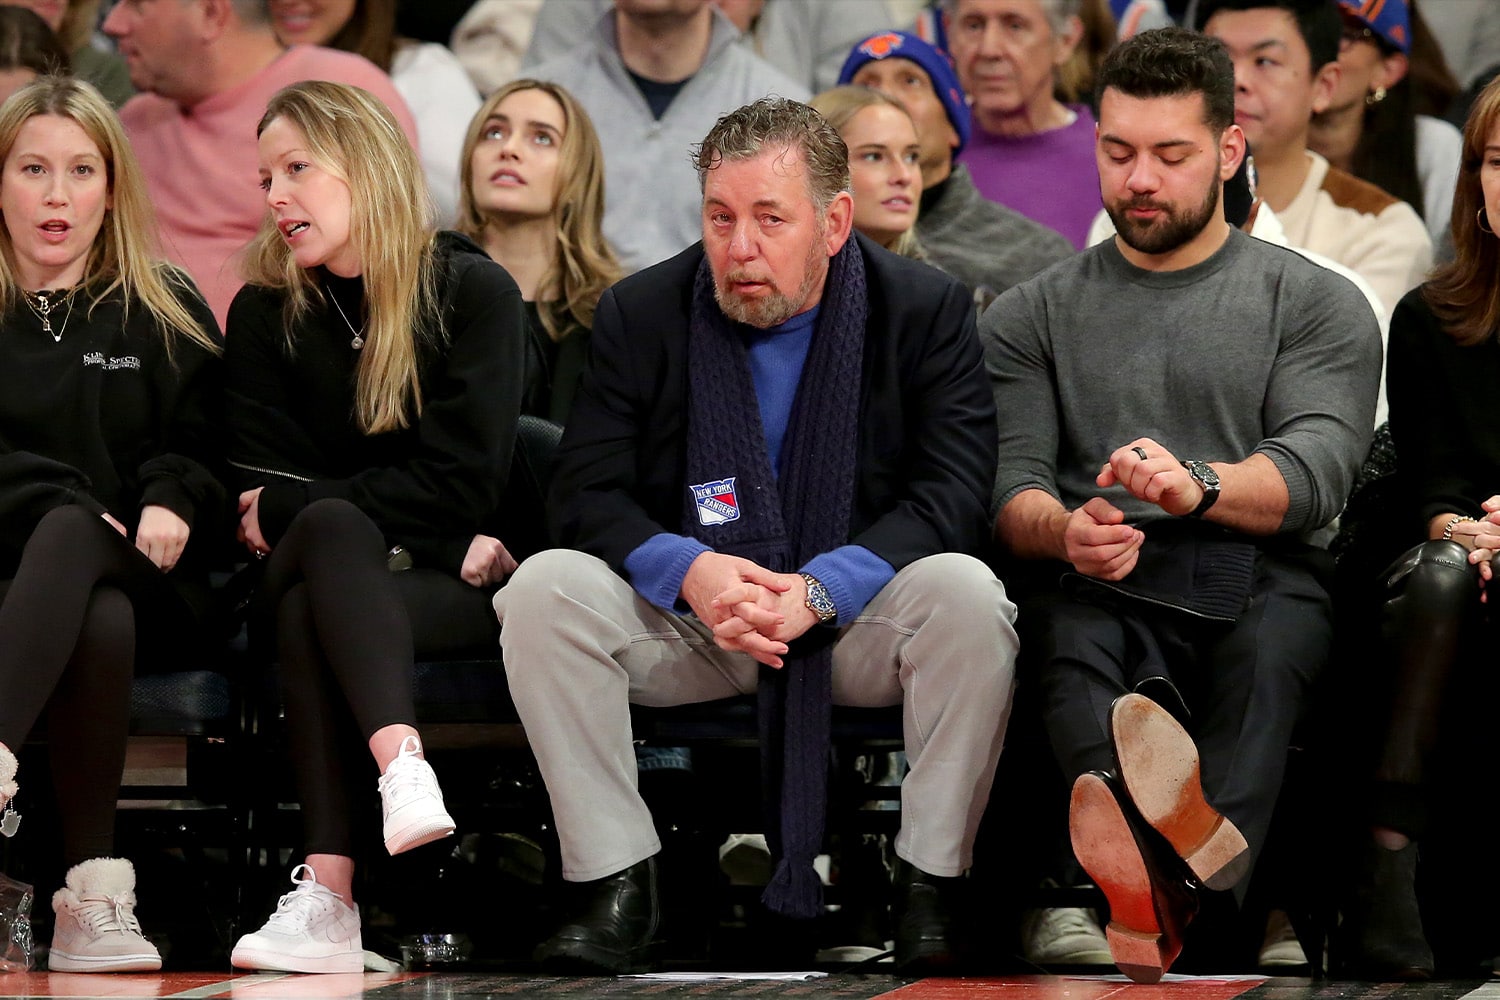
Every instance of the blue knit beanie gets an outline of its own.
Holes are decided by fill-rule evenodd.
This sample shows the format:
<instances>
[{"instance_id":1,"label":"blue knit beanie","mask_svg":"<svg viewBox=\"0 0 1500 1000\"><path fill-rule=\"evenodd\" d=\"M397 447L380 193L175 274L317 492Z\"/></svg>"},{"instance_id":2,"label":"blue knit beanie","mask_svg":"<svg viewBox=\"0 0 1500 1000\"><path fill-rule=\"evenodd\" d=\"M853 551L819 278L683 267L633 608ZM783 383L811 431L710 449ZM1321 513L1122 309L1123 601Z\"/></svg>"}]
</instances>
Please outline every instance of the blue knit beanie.
<instances>
[{"instance_id":1,"label":"blue knit beanie","mask_svg":"<svg viewBox=\"0 0 1500 1000\"><path fill-rule=\"evenodd\" d=\"M850 83L858 70L869 62L892 58L906 59L920 66L927 74L952 126L957 134L959 142L954 154L961 152L970 137L971 119L964 92L948 55L915 35L897 31L886 31L868 37L854 46L841 69L838 81L840 85Z\"/></svg>"}]
</instances>

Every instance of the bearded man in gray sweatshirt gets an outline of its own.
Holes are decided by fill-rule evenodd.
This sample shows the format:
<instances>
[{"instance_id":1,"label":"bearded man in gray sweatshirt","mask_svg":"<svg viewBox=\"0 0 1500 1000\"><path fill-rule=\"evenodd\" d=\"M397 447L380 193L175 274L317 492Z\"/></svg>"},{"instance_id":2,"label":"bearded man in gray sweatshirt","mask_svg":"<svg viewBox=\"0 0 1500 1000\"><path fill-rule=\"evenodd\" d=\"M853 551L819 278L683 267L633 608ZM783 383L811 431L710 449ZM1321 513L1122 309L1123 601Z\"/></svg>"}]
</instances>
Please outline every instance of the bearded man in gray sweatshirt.
<instances>
[{"instance_id":1,"label":"bearded man in gray sweatshirt","mask_svg":"<svg viewBox=\"0 0 1500 1000\"><path fill-rule=\"evenodd\" d=\"M1004 294L981 319L980 330L1000 416L999 458L994 503L996 537L1020 566L1022 664L1040 691L1049 738L1073 789L1069 825L1075 853L1110 901L1109 945L1117 966L1138 981L1157 981L1177 956L1200 889L1242 888L1269 826L1298 709L1332 642L1327 556L1307 539L1339 514L1368 445L1379 380L1381 345L1375 319L1351 283L1291 252L1232 229L1222 216L1220 193L1246 153L1244 135L1234 121L1234 72L1221 43L1178 28L1138 34L1113 52L1101 69L1097 160L1103 199L1119 234Z\"/></svg>"}]
</instances>

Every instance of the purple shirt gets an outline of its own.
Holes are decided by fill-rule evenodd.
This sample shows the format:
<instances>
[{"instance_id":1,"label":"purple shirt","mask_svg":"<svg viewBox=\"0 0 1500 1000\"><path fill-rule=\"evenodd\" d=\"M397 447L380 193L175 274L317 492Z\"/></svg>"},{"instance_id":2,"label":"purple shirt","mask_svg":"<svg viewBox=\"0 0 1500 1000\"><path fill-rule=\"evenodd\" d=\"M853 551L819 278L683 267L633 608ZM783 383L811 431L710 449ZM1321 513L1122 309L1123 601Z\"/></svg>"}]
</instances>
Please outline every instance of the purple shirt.
<instances>
[{"instance_id":1,"label":"purple shirt","mask_svg":"<svg viewBox=\"0 0 1500 1000\"><path fill-rule=\"evenodd\" d=\"M1095 160L1095 122L1085 105L1068 105L1077 117L1071 125L1029 136L1004 137L986 133L975 118L970 141L958 159L967 166L979 191L988 199L1008 207L1063 234L1078 250L1086 247L1089 228L1102 203Z\"/></svg>"}]
</instances>

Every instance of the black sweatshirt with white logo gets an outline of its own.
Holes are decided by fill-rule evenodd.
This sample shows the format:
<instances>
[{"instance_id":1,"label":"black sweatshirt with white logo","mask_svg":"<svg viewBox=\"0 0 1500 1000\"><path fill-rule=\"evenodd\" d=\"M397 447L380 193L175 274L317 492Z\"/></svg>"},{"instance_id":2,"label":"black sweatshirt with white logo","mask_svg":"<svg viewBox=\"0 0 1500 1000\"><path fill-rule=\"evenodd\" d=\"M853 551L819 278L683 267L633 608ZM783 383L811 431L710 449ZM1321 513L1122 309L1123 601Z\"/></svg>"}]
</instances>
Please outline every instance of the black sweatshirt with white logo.
<instances>
[{"instance_id":1,"label":"black sweatshirt with white logo","mask_svg":"<svg viewBox=\"0 0 1500 1000\"><path fill-rule=\"evenodd\" d=\"M91 288L80 288L49 313L52 334L20 295L0 319L0 575L12 574L21 550L43 514L71 503L114 516L133 533L142 507L155 504L172 510L193 529L180 566L202 565L224 525L224 488L215 472L222 456L222 362L201 344L173 334L169 359L167 343L148 310L136 302L127 311L120 293L93 303ZM179 299L206 332L220 336L213 315L185 274L173 272Z\"/></svg>"}]
</instances>

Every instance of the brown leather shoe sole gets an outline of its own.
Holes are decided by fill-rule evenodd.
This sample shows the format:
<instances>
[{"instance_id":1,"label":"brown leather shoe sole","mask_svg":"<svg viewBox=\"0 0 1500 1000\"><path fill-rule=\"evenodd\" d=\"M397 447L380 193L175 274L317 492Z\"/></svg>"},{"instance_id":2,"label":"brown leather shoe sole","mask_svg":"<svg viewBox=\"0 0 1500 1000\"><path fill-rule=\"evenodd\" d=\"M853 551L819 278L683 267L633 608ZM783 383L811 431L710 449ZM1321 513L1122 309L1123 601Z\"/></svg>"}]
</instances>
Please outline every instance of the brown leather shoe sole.
<instances>
[{"instance_id":1,"label":"brown leather shoe sole","mask_svg":"<svg viewBox=\"0 0 1500 1000\"><path fill-rule=\"evenodd\" d=\"M1073 785L1069 818L1070 836L1076 857L1109 901L1111 920L1105 931L1112 958L1122 973L1136 983L1158 983L1182 949L1180 928L1170 933L1162 920L1148 864L1113 790L1102 775L1092 772L1080 776Z\"/></svg>"},{"instance_id":2,"label":"brown leather shoe sole","mask_svg":"<svg viewBox=\"0 0 1500 1000\"><path fill-rule=\"evenodd\" d=\"M1216 890L1230 889L1245 875L1251 862L1247 842L1235 825L1215 810L1203 796L1197 750L1188 732L1164 709L1143 695L1132 693L1116 698L1110 712L1110 736L1120 777L1140 816L1166 839L1205 887Z\"/></svg>"}]
</instances>

